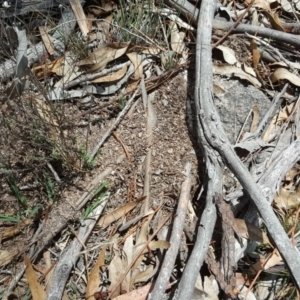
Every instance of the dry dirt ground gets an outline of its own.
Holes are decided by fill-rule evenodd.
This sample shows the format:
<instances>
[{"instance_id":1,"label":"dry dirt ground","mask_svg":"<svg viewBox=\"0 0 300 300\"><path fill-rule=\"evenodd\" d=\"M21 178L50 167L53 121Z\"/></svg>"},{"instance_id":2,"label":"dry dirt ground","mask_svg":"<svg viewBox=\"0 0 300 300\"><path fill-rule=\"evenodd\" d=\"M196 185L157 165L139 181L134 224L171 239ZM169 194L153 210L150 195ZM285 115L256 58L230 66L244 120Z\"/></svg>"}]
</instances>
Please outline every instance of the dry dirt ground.
<instances>
[{"instance_id":1,"label":"dry dirt ground","mask_svg":"<svg viewBox=\"0 0 300 300\"><path fill-rule=\"evenodd\" d=\"M20 232L9 239L3 239L1 249L7 251L18 254L13 262L13 271L10 264L3 269L9 270L8 274L2 272L1 277L4 289L11 281L11 277L17 274L23 263L24 249L28 250L37 228L42 228L37 240L43 240L52 233L53 239L46 248L51 252L52 265L57 261L67 239L72 236L79 224L76 220L82 216L84 209L75 213L72 208L84 192L89 184L97 175L112 165L113 172L105 179L110 195L104 214L142 197L144 184L146 152L150 148L152 153L150 168L151 177L150 192L150 208L162 206L160 213L154 219L151 230L155 230L157 226L169 212L173 212L179 197L181 185L184 179L184 167L188 161L192 166L192 196L198 187L198 169L196 157L188 130L186 115L186 81L184 73L180 73L162 86L156 91L153 103L157 118L156 125L153 130L152 144L148 145L146 129L147 117L141 98L137 100L133 107L115 131L123 145L113 136L110 136L97 156L92 170L80 173L68 179L68 184L62 183L54 203L44 202L42 213L36 217L28 226L22 226ZM85 247L89 266L93 265L93 260L97 257L102 245L110 242L112 237L125 218L123 218L105 230L96 225ZM87 141L89 147L88 151L94 148L113 120L108 119L89 126L78 126L75 130L76 137L82 137L82 142ZM7 181L3 179L1 192L2 206L1 213L13 215L20 209L20 204L12 194ZM85 284L75 271L67 289L77 299L82 298ZM45 193L41 187L34 190L24 188L22 194L28 201L28 206L43 198L39 194ZM140 214L143 200L132 212L126 214L126 221ZM40 256L36 262L36 269L44 273L46 267L44 259ZM21 299L27 291L21 280L16 292ZM30 179L20 178L18 185L21 186L36 179L31 177ZM119 164L115 163L125 153L123 148L127 148L127 155ZM60 232L60 225L67 221L68 227ZM78 295L71 288L72 282L76 282ZM73 107L71 116L81 112ZM90 114L90 119L99 118L98 114ZM105 115L104 111L99 113Z\"/></svg>"}]
</instances>

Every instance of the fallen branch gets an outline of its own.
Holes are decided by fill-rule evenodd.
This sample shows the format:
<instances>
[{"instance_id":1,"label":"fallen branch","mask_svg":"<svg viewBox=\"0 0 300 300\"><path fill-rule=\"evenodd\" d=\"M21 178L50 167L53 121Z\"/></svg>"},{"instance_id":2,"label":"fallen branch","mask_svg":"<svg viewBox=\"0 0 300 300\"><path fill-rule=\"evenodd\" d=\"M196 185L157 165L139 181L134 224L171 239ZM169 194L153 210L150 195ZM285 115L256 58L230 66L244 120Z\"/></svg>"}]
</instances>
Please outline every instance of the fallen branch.
<instances>
[{"instance_id":1,"label":"fallen branch","mask_svg":"<svg viewBox=\"0 0 300 300\"><path fill-rule=\"evenodd\" d=\"M299 35L295 35L263 27L246 24L240 24L234 28L234 32L238 32L242 33L247 32L247 33L273 39L280 42L290 44L299 48L300 44L300 40ZM197 24L198 14L199 16L199 10L192 5L186 1L178 0L165 0L166 3L171 6L176 8L183 14L195 25ZM235 26L235 22L229 22L216 19L213 22L212 28L227 31L231 30Z\"/></svg>"},{"instance_id":2,"label":"fallen branch","mask_svg":"<svg viewBox=\"0 0 300 300\"><path fill-rule=\"evenodd\" d=\"M222 194L222 186L223 164L217 151L212 148L205 136L205 132L197 113L194 120L196 124L197 142L204 155L203 159L206 164L206 205L200 220L196 239L193 250L185 268L179 284L176 299L191 299L193 294L194 289L198 274L205 258L210 244L217 216L214 200L217 195ZM203 59L205 63L205 55L208 56L208 62L211 62L211 48L210 44L211 36L211 27L206 25L206 11L214 11L214 2L210 1L202 1L201 17L199 17L199 29L197 33L196 58L198 62L196 64L195 95L193 113L198 112L201 108L201 103L199 99L200 86L208 92L212 86L212 68L211 64L204 64L200 66L200 53L204 54ZM200 72L205 72L207 75L199 77ZM201 48L207 42L207 49L204 50ZM200 19L204 22L200 25ZM203 39L203 44L199 42Z\"/></svg>"},{"instance_id":3,"label":"fallen branch","mask_svg":"<svg viewBox=\"0 0 300 300\"><path fill-rule=\"evenodd\" d=\"M181 192L179 200L175 219L171 236L170 241L171 246L167 251L157 279L154 287L151 293L148 297L148 299L163 299L164 293L168 285L171 274L173 270L174 266L181 240L181 237L185 221L185 218L188 204L191 185L191 178L190 169L191 167L189 163L185 167L186 178L181 187Z\"/></svg>"},{"instance_id":4,"label":"fallen branch","mask_svg":"<svg viewBox=\"0 0 300 300\"><path fill-rule=\"evenodd\" d=\"M243 187L255 204L264 222L269 233L287 265L296 286L300 289L300 257L299 253L292 244L274 212L267 197L256 183L231 146L225 133L217 111L213 102L212 81L211 33L214 10L214 4L209 0L203 0L201 4L201 9L198 21L198 28L202 28L197 33L196 66L196 73L195 102L199 101L199 105L200 109L196 111L197 118L199 118L204 135L207 142L212 148L217 150L228 167L240 182ZM206 34L210 30L210 35Z\"/></svg>"},{"instance_id":5,"label":"fallen branch","mask_svg":"<svg viewBox=\"0 0 300 300\"><path fill-rule=\"evenodd\" d=\"M57 265L52 275L52 278L49 287L49 291L46 300L53 300L62 299L64 289L69 276L72 269L76 263L78 259L81 254L80 252L83 247L84 242L85 243L102 212L108 200L107 196L100 204L91 214L86 220L81 223L84 224L80 227L78 235L60 257Z\"/></svg>"}]
</instances>

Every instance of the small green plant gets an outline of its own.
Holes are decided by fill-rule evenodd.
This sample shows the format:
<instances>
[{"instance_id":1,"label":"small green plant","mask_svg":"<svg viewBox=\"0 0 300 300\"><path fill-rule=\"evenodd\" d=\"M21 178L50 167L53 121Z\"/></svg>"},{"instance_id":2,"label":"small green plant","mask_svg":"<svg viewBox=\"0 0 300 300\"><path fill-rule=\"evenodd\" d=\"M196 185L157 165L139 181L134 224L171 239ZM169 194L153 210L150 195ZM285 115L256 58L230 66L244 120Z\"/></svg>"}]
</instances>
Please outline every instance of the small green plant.
<instances>
[{"instance_id":1,"label":"small green plant","mask_svg":"<svg viewBox=\"0 0 300 300\"><path fill-rule=\"evenodd\" d=\"M107 194L108 192L107 183L106 181L102 183L95 192L93 198L95 199L92 203L88 205L84 213L83 218L83 219L87 219L87 218L92 211L100 204L103 199Z\"/></svg>"},{"instance_id":2,"label":"small green plant","mask_svg":"<svg viewBox=\"0 0 300 300\"><path fill-rule=\"evenodd\" d=\"M52 158L56 159L60 159L61 158L61 154L56 150L58 149L53 148L51 155Z\"/></svg>"},{"instance_id":3,"label":"small green plant","mask_svg":"<svg viewBox=\"0 0 300 300\"><path fill-rule=\"evenodd\" d=\"M126 99L122 97L119 99L119 105L122 110L125 106L126 104Z\"/></svg>"},{"instance_id":4,"label":"small green plant","mask_svg":"<svg viewBox=\"0 0 300 300\"><path fill-rule=\"evenodd\" d=\"M13 216L9 216L4 214L0 214L0 222L18 223L20 222L20 218Z\"/></svg>"},{"instance_id":5,"label":"small green plant","mask_svg":"<svg viewBox=\"0 0 300 300\"><path fill-rule=\"evenodd\" d=\"M131 42L135 44L144 44L146 40L148 42L153 39L156 33L158 28L160 27L158 15L152 10L153 2L149 0L145 1L135 1L135 3L122 0L119 3L119 8L114 15L115 24L117 24L116 30L113 33L113 37L114 36L117 42Z\"/></svg>"},{"instance_id":6,"label":"small green plant","mask_svg":"<svg viewBox=\"0 0 300 300\"><path fill-rule=\"evenodd\" d=\"M46 171L43 172L43 177L44 177L42 181L41 180L41 184L43 187L47 196L47 199L50 201L55 202L56 200L55 182L52 179Z\"/></svg>"},{"instance_id":7,"label":"small green plant","mask_svg":"<svg viewBox=\"0 0 300 300\"><path fill-rule=\"evenodd\" d=\"M29 286L27 289L26 287L26 291L24 296L23 297L24 300L28 300L33 298L32 297L31 292Z\"/></svg>"},{"instance_id":8,"label":"small green plant","mask_svg":"<svg viewBox=\"0 0 300 300\"><path fill-rule=\"evenodd\" d=\"M82 163L82 167L84 170L88 170L92 169L95 165L95 160L90 158L92 157L87 153L86 149L82 146L79 148L79 152Z\"/></svg>"},{"instance_id":9,"label":"small green plant","mask_svg":"<svg viewBox=\"0 0 300 300\"><path fill-rule=\"evenodd\" d=\"M28 208L27 202L24 196L21 192L17 186L17 185L13 177L9 175L8 174L7 179L8 183L11 190L14 195L25 210L28 209Z\"/></svg>"},{"instance_id":10,"label":"small green plant","mask_svg":"<svg viewBox=\"0 0 300 300\"><path fill-rule=\"evenodd\" d=\"M176 54L174 51L170 51L161 55L161 59L163 66L166 70L171 70L175 68L178 64L178 57L177 59Z\"/></svg>"}]
</instances>

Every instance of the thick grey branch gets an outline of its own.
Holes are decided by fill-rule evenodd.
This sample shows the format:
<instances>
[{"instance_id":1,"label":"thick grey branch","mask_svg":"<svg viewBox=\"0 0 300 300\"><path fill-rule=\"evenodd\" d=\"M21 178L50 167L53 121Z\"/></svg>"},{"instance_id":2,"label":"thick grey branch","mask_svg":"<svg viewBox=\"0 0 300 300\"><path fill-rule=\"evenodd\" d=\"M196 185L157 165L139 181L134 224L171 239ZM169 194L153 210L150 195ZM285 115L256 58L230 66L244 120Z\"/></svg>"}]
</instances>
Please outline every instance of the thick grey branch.
<instances>
[{"instance_id":1,"label":"thick grey branch","mask_svg":"<svg viewBox=\"0 0 300 300\"><path fill-rule=\"evenodd\" d=\"M210 0L202 0L201 9L198 21L198 28L202 30L197 31L196 69L196 75L199 76L199 80L196 80L195 96L199 98L194 100L200 102L200 109L197 113L207 142L215 149L219 152L228 167L238 179L256 206L271 236L287 265L297 287L300 288L300 271L298 266L300 265L300 254L292 244L282 226L276 216L270 204L261 190L234 151L224 131L217 111L213 103L212 84L212 69L211 46L210 40L207 40L207 31L212 29L213 12Z\"/></svg>"}]
</instances>

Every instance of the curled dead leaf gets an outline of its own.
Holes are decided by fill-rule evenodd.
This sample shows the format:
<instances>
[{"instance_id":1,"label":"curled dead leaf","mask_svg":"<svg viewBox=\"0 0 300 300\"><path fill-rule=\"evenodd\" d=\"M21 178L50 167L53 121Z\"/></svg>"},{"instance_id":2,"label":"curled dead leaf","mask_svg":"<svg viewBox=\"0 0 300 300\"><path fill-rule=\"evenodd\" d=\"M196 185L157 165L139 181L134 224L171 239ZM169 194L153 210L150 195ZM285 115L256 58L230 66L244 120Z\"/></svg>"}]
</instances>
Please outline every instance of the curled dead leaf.
<instances>
[{"instance_id":1,"label":"curled dead leaf","mask_svg":"<svg viewBox=\"0 0 300 300\"><path fill-rule=\"evenodd\" d=\"M274 202L276 203L276 206L282 209L289 209L293 207L299 206L300 201L300 197L297 192L288 190L283 187L281 187L278 194L276 194L274 198Z\"/></svg>"},{"instance_id":2,"label":"curled dead leaf","mask_svg":"<svg viewBox=\"0 0 300 300\"><path fill-rule=\"evenodd\" d=\"M120 218L133 209L138 203L139 202L131 202L129 203L128 203L123 206L116 209L110 213L104 216L99 220L98 225L102 227L102 228L106 228L108 226L112 223Z\"/></svg>"},{"instance_id":3,"label":"curled dead leaf","mask_svg":"<svg viewBox=\"0 0 300 300\"><path fill-rule=\"evenodd\" d=\"M120 80L122 78L123 78L127 71L127 66L126 64L123 68L115 72L108 75L97 78L92 81L92 82L97 83L110 82L114 82Z\"/></svg>"},{"instance_id":4,"label":"curled dead leaf","mask_svg":"<svg viewBox=\"0 0 300 300\"><path fill-rule=\"evenodd\" d=\"M234 51L228 47L221 45L217 46L216 49L218 49L222 52L224 60L228 63L228 64L233 65L237 62Z\"/></svg>"},{"instance_id":5,"label":"curled dead leaf","mask_svg":"<svg viewBox=\"0 0 300 300\"><path fill-rule=\"evenodd\" d=\"M38 278L34 270L30 260L28 256L24 255L24 260L25 264L27 267L25 272L26 278L28 282L31 293L33 300L41 300L46 299L46 294L43 288L40 284L38 280Z\"/></svg>"},{"instance_id":6,"label":"curled dead leaf","mask_svg":"<svg viewBox=\"0 0 300 300\"><path fill-rule=\"evenodd\" d=\"M18 254L16 250L11 251L13 250L8 251L4 250L0 250L0 266L4 266L10 262L11 262L12 259Z\"/></svg>"},{"instance_id":7,"label":"curled dead leaf","mask_svg":"<svg viewBox=\"0 0 300 300\"><path fill-rule=\"evenodd\" d=\"M261 83L254 77L246 73L241 69L237 67L228 65L218 65L214 64L213 67L214 74L215 73L220 75L235 76L248 81L254 85L256 87L261 87Z\"/></svg>"},{"instance_id":8,"label":"curled dead leaf","mask_svg":"<svg viewBox=\"0 0 300 300\"><path fill-rule=\"evenodd\" d=\"M273 83L276 82L283 80L287 80L291 83L299 87L300 85L300 77L295 74L291 73L291 72L284 68L277 68L271 76L271 80Z\"/></svg>"},{"instance_id":9,"label":"curled dead leaf","mask_svg":"<svg viewBox=\"0 0 300 300\"><path fill-rule=\"evenodd\" d=\"M95 72L100 71L105 68L108 63L120 57L124 54L125 54L129 45L128 43L114 43L100 48L92 53L89 57L77 63L77 66L92 66L89 70L89 72Z\"/></svg>"},{"instance_id":10,"label":"curled dead leaf","mask_svg":"<svg viewBox=\"0 0 300 300\"><path fill-rule=\"evenodd\" d=\"M127 55L131 62L133 63L135 70L133 78L134 80L138 80L142 78L143 74L142 58L143 57L135 52L131 52L133 53L127 53Z\"/></svg>"},{"instance_id":11,"label":"curled dead leaf","mask_svg":"<svg viewBox=\"0 0 300 300\"><path fill-rule=\"evenodd\" d=\"M183 51L185 46L184 41L185 34L184 32L180 32L175 22L170 22L171 38L171 47L174 52L181 54Z\"/></svg>"}]
</instances>

